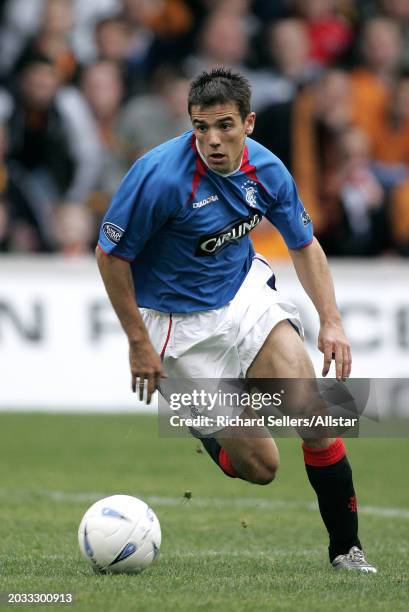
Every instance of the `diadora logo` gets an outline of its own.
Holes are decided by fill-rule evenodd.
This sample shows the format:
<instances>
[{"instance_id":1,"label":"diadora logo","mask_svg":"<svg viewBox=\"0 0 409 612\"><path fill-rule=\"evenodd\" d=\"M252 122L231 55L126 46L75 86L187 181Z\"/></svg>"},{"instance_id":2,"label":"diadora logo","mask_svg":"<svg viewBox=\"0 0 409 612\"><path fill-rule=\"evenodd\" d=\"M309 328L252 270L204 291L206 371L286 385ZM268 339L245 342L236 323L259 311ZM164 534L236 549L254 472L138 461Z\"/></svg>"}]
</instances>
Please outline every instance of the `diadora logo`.
<instances>
[{"instance_id":1,"label":"diadora logo","mask_svg":"<svg viewBox=\"0 0 409 612\"><path fill-rule=\"evenodd\" d=\"M219 200L218 196L216 195L212 195L200 200L202 201L194 202L193 205L192 205L194 209L204 207L202 206L206 206L206 205Z\"/></svg>"},{"instance_id":2,"label":"diadora logo","mask_svg":"<svg viewBox=\"0 0 409 612\"><path fill-rule=\"evenodd\" d=\"M198 256L214 255L231 243L237 243L253 229L257 225L262 221L262 215L254 211L252 214L233 223L221 230L212 234L204 236L200 238L197 246L195 255Z\"/></svg>"},{"instance_id":3,"label":"diadora logo","mask_svg":"<svg viewBox=\"0 0 409 612\"><path fill-rule=\"evenodd\" d=\"M102 227L103 232L107 239L114 244L118 244L123 235L124 230L118 226L114 224L109 222L105 222Z\"/></svg>"},{"instance_id":4,"label":"diadora logo","mask_svg":"<svg viewBox=\"0 0 409 612\"><path fill-rule=\"evenodd\" d=\"M246 193L245 197L247 202L251 207L255 207L257 203L257 194L258 196L257 187L257 183L252 180L248 180L242 185L242 189L244 189Z\"/></svg>"}]
</instances>

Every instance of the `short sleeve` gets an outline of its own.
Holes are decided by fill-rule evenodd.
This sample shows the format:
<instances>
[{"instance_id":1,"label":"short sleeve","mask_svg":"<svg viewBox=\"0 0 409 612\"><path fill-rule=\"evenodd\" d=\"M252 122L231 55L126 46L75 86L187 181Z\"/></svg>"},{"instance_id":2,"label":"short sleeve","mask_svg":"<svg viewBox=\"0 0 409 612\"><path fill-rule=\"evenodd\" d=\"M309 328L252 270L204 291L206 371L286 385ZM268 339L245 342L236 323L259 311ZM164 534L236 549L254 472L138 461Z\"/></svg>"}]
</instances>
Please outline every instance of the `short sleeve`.
<instances>
[{"instance_id":1,"label":"short sleeve","mask_svg":"<svg viewBox=\"0 0 409 612\"><path fill-rule=\"evenodd\" d=\"M283 237L288 248L292 249L296 249L304 247L311 243L313 239L313 228L311 219L300 200L294 180L289 172L281 162L279 169L273 180L279 185L276 191L275 200L266 213L266 217L279 231Z\"/></svg>"},{"instance_id":2,"label":"short sleeve","mask_svg":"<svg viewBox=\"0 0 409 612\"><path fill-rule=\"evenodd\" d=\"M176 199L172 197L171 188L166 185L157 168L147 167L143 160L138 160L124 178L112 200L102 222L99 236L98 245L105 254L111 254L132 262L143 248L148 240L157 232L176 211Z\"/></svg>"}]
</instances>

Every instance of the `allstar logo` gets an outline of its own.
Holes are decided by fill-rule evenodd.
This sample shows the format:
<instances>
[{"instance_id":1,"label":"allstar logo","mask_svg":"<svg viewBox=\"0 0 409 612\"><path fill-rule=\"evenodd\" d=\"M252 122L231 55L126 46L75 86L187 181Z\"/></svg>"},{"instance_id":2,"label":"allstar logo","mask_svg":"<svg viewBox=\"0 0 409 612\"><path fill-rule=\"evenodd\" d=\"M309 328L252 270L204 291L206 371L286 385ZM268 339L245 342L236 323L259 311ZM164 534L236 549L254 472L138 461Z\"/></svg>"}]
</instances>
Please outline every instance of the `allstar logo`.
<instances>
[{"instance_id":1,"label":"allstar logo","mask_svg":"<svg viewBox=\"0 0 409 612\"><path fill-rule=\"evenodd\" d=\"M245 197L248 204L252 207L256 207L257 203L257 197L258 193L257 189L257 185L256 181L251 180L247 180L242 186L242 189L244 189L246 193Z\"/></svg>"}]
</instances>

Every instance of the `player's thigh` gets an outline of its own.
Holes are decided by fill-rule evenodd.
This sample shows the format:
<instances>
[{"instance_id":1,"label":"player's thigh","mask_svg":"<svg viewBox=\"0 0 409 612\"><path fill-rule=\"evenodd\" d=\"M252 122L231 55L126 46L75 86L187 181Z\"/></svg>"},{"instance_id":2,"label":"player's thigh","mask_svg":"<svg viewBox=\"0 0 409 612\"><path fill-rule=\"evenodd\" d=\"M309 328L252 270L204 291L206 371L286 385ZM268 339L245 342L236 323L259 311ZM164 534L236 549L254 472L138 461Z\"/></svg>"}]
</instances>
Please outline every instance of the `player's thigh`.
<instances>
[{"instance_id":1,"label":"player's thigh","mask_svg":"<svg viewBox=\"0 0 409 612\"><path fill-rule=\"evenodd\" d=\"M288 321L284 320L277 324L271 331L247 371L246 378L298 378L302 379L315 378L314 369L310 358L300 337L293 327Z\"/></svg>"},{"instance_id":2,"label":"player's thigh","mask_svg":"<svg viewBox=\"0 0 409 612\"><path fill-rule=\"evenodd\" d=\"M288 321L281 321L271 331L266 340L247 371L247 378L258 379L281 379L280 384L286 388L286 395L281 408L282 413L301 417L327 414L327 407L321 398L317 387L314 369L310 358L300 337ZM319 448L326 448L333 440L323 428L310 429L305 427L297 429L299 435L309 446ZM266 380L264 391L270 391ZM263 382L259 381L259 385L263 386ZM286 379L295 379L287 382Z\"/></svg>"},{"instance_id":3,"label":"player's thigh","mask_svg":"<svg viewBox=\"0 0 409 612\"><path fill-rule=\"evenodd\" d=\"M308 355L300 338L289 322L283 320L273 328L256 356L247 372L247 378L314 378L314 371ZM279 463L279 455L277 447L266 427L255 427L243 428L239 431L235 428L234 436L218 436L221 445L228 453L236 467L240 472L240 466L256 465L265 466L277 470Z\"/></svg>"}]
</instances>

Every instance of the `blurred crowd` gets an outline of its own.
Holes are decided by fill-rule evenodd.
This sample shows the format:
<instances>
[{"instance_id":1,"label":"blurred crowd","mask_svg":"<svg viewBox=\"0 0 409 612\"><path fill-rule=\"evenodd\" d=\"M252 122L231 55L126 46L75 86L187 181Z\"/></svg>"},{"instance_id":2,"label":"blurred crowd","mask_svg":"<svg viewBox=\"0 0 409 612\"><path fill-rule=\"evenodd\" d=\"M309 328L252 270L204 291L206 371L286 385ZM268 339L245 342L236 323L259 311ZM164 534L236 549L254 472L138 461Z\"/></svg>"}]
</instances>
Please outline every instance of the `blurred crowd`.
<instances>
[{"instance_id":1,"label":"blurred crowd","mask_svg":"<svg viewBox=\"0 0 409 612\"><path fill-rule=\"evenodd\" d=\"M152 147L191 128L185 103L190 79L203 69L224 65L240 70L252 84L254 109L257 113L255 138L279 156L293 173L303 200L314 222L315 232L330 256L409 255L409 0L0 0L0 252L55 252L74 255L89 252L95 243L99 222L123 174L138 157ZM256 237L257 246L267 257L284 254L283 242L269 224L261 224Z\"/></svg>"}]
</instances>

